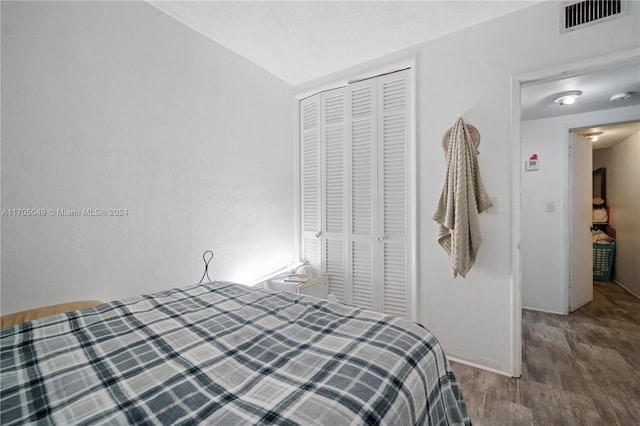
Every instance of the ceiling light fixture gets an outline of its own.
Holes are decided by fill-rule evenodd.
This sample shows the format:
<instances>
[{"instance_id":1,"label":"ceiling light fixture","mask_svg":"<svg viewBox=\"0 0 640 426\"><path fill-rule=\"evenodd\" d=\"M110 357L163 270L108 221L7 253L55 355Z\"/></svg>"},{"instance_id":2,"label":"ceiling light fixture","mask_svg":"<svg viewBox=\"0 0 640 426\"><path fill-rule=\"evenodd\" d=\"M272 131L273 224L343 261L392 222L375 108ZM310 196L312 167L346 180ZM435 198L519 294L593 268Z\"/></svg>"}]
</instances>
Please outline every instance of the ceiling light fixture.
<instances>
[{"instance_id":1,"label":"ceiling light fixture","mask_svg":"<svg viewBox=\"0 0 640 426\"><path fill-rule=\"evenodd\" d=\"M631 92L621 92L623 93L618 93L611 96L610 98L610 102L616 102L625 100L631 98L633 93Z\"/></svg>"},{"instance_id":2,"label":"ceiling light fixture","mask_svg":"<svg viewBox=\"0 0 640 426\"><path fill-rule=\"evenodd\" d=\"M603 133L604 132L591 132L593 133L584 134L583 136L592 142L596 142Z\"/></svg>"},{"instance_id":3,"label":"ceiling light fixture","mask_svg":"<svg viewBox=\"0 0 640 426\"><path fill-rule=\"evenodd\" d=\"M562 105L569 105L575 103L576 98L580 96L583 93L580 91L570 91L566 92L560 93L555 97L554 102L559 104Z\"/></svg>"}]
</instances>

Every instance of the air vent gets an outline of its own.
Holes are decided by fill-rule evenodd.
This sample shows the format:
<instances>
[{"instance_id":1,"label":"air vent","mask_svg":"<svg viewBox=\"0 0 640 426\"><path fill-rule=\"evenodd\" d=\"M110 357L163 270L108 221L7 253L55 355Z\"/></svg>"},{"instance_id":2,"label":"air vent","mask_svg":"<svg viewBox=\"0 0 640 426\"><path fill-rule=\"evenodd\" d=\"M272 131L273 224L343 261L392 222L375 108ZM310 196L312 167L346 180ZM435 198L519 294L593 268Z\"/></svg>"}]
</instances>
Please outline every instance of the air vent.
<instances>
[{"instance_id":1,"label":"air vent","mask_svg":"<svg viewBox=\"0 0 640 426\"><path fill-rule=\"evenodd\" d=\"M561 7L561 32L567 32L579 29L589 25L620 17L626 12L627 4L627 0L587 0L578 2L564 3Z\"/></svg>"}]
</instances>

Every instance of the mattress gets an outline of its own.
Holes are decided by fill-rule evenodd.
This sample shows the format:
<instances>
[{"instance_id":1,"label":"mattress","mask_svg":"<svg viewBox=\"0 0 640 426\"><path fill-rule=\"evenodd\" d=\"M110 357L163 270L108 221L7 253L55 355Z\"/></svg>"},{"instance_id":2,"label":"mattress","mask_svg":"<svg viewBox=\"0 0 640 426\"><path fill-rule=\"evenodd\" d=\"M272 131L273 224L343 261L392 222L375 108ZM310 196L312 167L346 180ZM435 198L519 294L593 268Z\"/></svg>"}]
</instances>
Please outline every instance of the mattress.
<instances>
[{"instance_id":1,"label":"mattress","mask_svg":"<svg viewBox=\"0 0 640 426\"><path fill-rule=\"evenodd\" d=\"M271 291L225 282L217 282L185 287L99 305L92 308L61 314L2 329L0 333L0 421L3 425L32 424L259 424L304 425L380 424L417 425L471 424L456 379L436 338L420 325L400 318L298 294Z\"/></svg>"}]
</instances>

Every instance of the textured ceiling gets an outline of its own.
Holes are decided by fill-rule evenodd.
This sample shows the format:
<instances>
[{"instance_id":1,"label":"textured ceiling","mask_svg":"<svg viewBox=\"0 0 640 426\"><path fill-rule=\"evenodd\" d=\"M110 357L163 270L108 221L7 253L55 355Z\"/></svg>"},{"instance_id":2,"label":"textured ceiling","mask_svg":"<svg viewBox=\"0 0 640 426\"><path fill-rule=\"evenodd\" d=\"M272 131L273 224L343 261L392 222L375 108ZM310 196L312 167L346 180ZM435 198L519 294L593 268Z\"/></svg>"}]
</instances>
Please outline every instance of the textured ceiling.
<instances>
[{"instance_id":1,"label":"textured ceiling","mask_svg":"<svg viewBox=\"0 0 640 426\"><path fill-rule=\"evenodd\" d=\"M254 1L148 1L154 6L197 31L253 62L291 85L295 86L368 61L530 6L541 1L381 1L377 2L359 1L292 1L286 2Z\"/></svg>"}]
</instances>

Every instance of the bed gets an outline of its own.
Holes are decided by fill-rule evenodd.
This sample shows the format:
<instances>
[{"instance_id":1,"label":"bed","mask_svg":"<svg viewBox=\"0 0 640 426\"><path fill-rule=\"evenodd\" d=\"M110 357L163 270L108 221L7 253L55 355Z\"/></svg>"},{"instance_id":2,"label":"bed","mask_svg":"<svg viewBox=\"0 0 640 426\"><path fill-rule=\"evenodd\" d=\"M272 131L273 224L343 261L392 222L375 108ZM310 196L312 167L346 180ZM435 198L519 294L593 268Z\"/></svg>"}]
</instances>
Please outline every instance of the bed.
<instances>
[{"instance_id":1,"label":"bed","mask_svg":"<svg viewBox=\"0 0 640 426\"><path fill-rule=\"evenodd\" d=\"M53 316L1 329L0 339L1 360L0 369L0 423L4 425L31 424L219 424L338 425L347 424L454 425L470 423L458 385L438 341L423 327L407 320L309 296L265 290L227 282L214 282L169 290Z\"/></svg>"}]
</instances>

